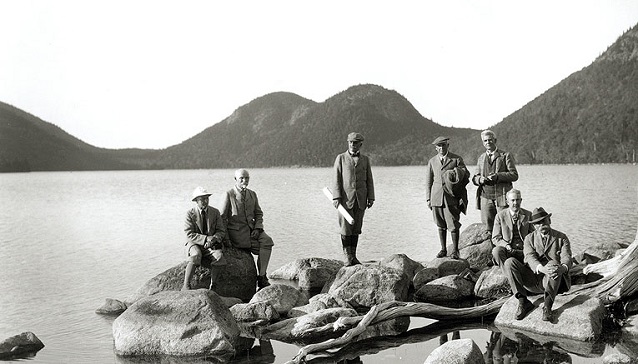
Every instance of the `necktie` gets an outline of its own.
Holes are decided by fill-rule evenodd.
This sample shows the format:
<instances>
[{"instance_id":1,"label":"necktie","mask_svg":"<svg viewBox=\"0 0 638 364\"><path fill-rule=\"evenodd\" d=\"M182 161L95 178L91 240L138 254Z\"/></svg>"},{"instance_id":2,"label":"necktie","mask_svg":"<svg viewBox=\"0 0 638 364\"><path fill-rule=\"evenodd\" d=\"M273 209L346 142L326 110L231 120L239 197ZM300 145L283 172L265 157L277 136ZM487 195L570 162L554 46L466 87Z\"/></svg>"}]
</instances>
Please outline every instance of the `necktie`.
<instances>
[{"instance_id":1,"label":"necktie","mask_svg":"<svg viewBox=\"0 0 638 364\"><path fill-rule=\"evenodd\" d=\"M202 218L202 234L207 235L208 231L208 227L206 210L202 210L201 212Z\"/></svg>"}]
</instances>

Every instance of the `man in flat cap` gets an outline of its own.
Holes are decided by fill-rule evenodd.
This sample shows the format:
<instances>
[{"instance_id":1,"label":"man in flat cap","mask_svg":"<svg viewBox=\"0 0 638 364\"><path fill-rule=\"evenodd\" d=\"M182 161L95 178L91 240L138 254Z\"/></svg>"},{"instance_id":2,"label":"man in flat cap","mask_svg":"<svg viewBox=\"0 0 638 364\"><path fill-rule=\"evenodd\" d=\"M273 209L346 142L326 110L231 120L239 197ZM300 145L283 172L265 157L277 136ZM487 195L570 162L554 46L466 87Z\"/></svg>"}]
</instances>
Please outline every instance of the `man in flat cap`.
<instances>
[{"instance_id":1,"label":"man in flat cap","mask_svg":"<svg viewBox=\"0 0 638 364\"><path fill-rule=\"evenodd\" d=\"M520 320L536 307L527 299L527 294L544 294L544 304L542 314L542 320L552 322L554 318L552 308L556 295L569 290L571 285L569 272L572 266L572 254L569 240L564 233L551 228L551 213L547 213L543 208L534 208L529 222L534 225L535 230L525 237L523 249L524 264L516 259L507 259L504 264L504 272L507 277L514 295L520 301L515 319Z\"/></svg>"},{"instance_id":2,"label":"man in flat cap","mask_svg":"<svg viewBox=\"0 0 638 364\"><path fill-rule=\"evenodd\" d=\"M187 253L189 257L185 272L185 276L182 290L188 290L191 288L190 283L195 267L203 264L210 267L211 277L210 289L213 289L214 285L219 274L219 267L226 264L222 252L222 242L225 237L226 231L219 211L215 208L209 205L209 199L210 193L202 187L197 187L193 192L191 197L196 206L187 211L185 226Z\"/></svg>"},{"instance_id":3,"label":"man in flat cap","mask_svg":"<svg viewBox=\"0 0 638 364\"><path fill-rule=\"evenodd\" d=\"M426 181L426 194L428 207L432 211L434 221L438 228L438 232L441 249L437 255L438 259L448 255L446 241L448 229L451 234L453 249L449 256L454 259L459 259L459 253L458 249L460 229L460 212L466 213L467 205L467 192L465 187L469 182L469 173L461 157L449 151L449 138L440 136L432 142L438 154L430 159L427 166Z\"/></svg>"},{"instance_id":4,"label":"man in flat cap","mask_svg":"<svg viewBox=\"0 0 638 364\"><path fill-rule=\"evenodd\" d=\"M481 133L481 138L487 153L481 154L478 159L476 173L472 178L473 184L477 186L476 205L481 212L481 219L487 232L491 234L497 212L506 209L508 205L506 197L506 193L513 188L512 182L518 181L518 173L515 164L514 158L510 153L498 149L496 145L497 140L493 131L486 130Z\"/></svg>"},{"instance_id":5,"label":"man in flat cap","mask_svg":"<svg viewBox=\"0 0 638 364\"><path fill-rule=\"evenodd\" d=\"M348 147L347 151L337 156L334 165L334 176L332 188L333 202L336 209L340 203L354 219L354 224L350 224L343 216L339 215L339 222L342 246L346 259L345 266L361 264L356 256L356 252L359 236L361 232L365 210L372 207L375 199L373 178L370 161L368 157L360 153L364 138L360 133L352 132L347 136Z\"/></svg>"}]
</instances>

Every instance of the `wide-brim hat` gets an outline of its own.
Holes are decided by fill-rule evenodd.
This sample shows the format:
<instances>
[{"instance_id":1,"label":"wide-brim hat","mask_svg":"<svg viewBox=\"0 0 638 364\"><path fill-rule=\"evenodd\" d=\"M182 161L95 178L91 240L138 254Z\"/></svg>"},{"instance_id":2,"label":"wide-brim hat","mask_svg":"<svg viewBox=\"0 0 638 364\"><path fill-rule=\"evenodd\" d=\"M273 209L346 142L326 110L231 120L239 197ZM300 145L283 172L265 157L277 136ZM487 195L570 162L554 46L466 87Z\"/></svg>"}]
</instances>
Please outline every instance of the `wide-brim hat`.
<instances>
[{"instance_id":1,"label":"wide-brim hat","mask_svg":"<svg viewBox=\"0 0 638 364\"><path fill-rule=\"evenodd\" d=\"M204 196L208 197L208 196L212 195L212 194L202 187L196 187L192 194L192 201L194 201L199 197Z\"/></svg>"},{"instance_id":2,"label":"wide-brim hat","mask_svg":"<svg viewBox=\"0 0 638 364\"><path fill-rule=\"evenodd\" d=\"M348 134L347 140L348 142L353 141L360 141L360 142L364 141L364 138L362 134L355 132L351 132L353 133Z\"/></svg>"},{"instance_id":3,"label":"wide-brim hat","mask_svg":"<svg viewBox=\"0 0 638 364\"><path fill-rule=\"evenodd\" d=\"M443 143L447 143L449 141L449 137L439 136L430 144L435 145L437 145Z\"/></svg>"},{"instance_id":4,"label":"wide-brim hat","mask_svg":"<svg viewBox=\"0 0 638 364\"><path fill-rule=\"evenodd\" d=\"M533 224L539 222L552 215L551 213L547 213L542 207L538 207L533 210L531 218L529 222Z\"/></svg>"}]
</instances>

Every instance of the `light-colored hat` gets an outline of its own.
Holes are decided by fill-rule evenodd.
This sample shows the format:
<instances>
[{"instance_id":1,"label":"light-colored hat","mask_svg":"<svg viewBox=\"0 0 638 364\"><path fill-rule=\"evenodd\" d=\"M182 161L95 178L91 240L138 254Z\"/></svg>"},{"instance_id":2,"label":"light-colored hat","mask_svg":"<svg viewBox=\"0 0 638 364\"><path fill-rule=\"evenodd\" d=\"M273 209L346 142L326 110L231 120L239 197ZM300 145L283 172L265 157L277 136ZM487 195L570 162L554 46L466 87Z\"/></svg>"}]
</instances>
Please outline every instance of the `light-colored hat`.
<instances>
[{"instance_id":1,"label":"light-colored hat","mask_svg":"<svg viewBox=\"0 0 638 364\"><path fill-rule=\"evenodd\" d=\"M552 215L551 213L547 213L542 207L539 207L534 209L530 220L529 223L533 224L539 222Z\"/></svg>"},{"instance_id":2,"label":"light-colored hat","mask_svg":"<svg viewBox=\"0 0 638 364\"><path fill-rule=\"evenodd\" d=\"M192 201L195 201L198 197L205 196L207 197L211 195L207 190L200 186L199 186L197 187L196 187L192 194Z\"/></svg>"},{"instance_id":3,"label":"light-colored hat","mask_svg":"<svg viewBox=\"0 0 638 364\"><path fill-rule=\"evenodd\" d=\"M437 145L443 143L447 143L449 141L449 137L439 136L430 144L435 145Z\"/></svg>"},{"instance_id":4,"label":"light-colored hat","mask_svg":"<svg viewBox=\"0 0 638 364\"><path fill-rule=\"evenodd\" d=\"M348 134L347 142L354 141L364 141L364 137L359 133L353 132L349 134Z\"/></svg>"}]
</instances>

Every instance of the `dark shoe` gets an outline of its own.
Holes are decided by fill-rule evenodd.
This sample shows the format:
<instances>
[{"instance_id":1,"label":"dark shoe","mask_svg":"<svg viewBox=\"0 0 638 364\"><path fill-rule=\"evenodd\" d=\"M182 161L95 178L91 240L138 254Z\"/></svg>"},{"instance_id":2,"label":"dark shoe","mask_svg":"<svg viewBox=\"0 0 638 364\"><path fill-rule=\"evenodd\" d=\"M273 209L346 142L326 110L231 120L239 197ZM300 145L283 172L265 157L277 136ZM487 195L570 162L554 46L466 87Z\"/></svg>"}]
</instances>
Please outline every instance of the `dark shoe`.
<instances>
[{"instance_id":1,"label":"dark shoe","mask_svg":"<svg viewBox=\"0 0 638 364\"><path fill-rule=\"evenodd\" d=\"M548 322L553 323L553 313L551 309L546 307L543 307L542 316L542 320Z\"/></svg>"},{"instance_id":2,"label":"dark shoe","mask_svg":"<svg viewBox=\"0 0 638 364\"><path fill-rule=\"evenodd\" d=\"M444 249L443 249L439 251L436 257L439 258L441 258L447 256L447 251Z\"/></svg>"},{"instance_id":3,"label":"dark shoe","mask_svg":"<svg viewBox=\"0 0 638 364\"><path fill-rule=\"evenodd\" d=\"M453 251L450 255L451 258L457 260L459 259L459 253L456 249L455 251Z\"/></svg>"},{"instance_id":4,"label":"dark shoe","mask_svg":"<svg viewBox=\"0 0 638 364\"><path fill-rule=\"evenodd\" d=\"M259 289L261 289L270 285L269 281L266 275L262 276L258 276L257 279L257 285Z\"/></svg>"},{"instance_id":5,"label":"dark shoe","mask_svg":"<svg viewBox=\"0 0 638 364\"><path fill-rule=\"evenodd\" d=\"M516 320L521 320L536 307L526 298L523 299L519 299L519 303L518 308L516 314Z\"/></svg>"}]
</instances>

